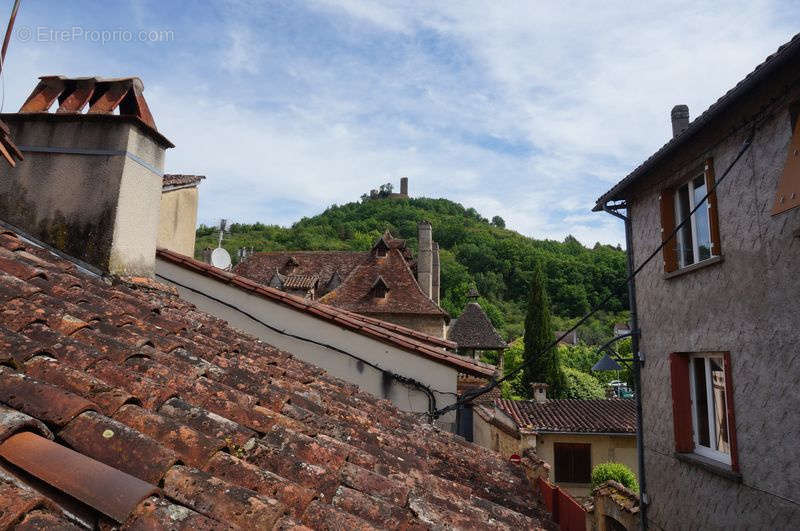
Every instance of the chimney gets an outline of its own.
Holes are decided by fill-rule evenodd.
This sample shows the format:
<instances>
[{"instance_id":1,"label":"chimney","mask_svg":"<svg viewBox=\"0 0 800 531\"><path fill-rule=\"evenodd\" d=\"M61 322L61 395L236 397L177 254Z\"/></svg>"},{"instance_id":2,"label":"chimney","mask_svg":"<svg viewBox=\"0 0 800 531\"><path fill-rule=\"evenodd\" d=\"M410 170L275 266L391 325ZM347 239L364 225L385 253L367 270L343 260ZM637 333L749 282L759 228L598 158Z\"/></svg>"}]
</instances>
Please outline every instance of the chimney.
<instances>
[{"instance_id":1,"label":"chimney","mask_svg":"<svg viewBox=\"0 0 800 531\"><path fill-rule=\"evenodd\" d=\"M671 112L671 118L673 134L673 138L679 136L689 125L689 110L687 105L682 104L674 106Z\"/></svg>"},{"instance_id":2,"label":"chimney","mask_svg":"<svg viewBox=\"0 0 800 531\"><path fill-rule=\"evenodd\" d=\"M400 194L407 197L408 195L408 178L406 177L401 177L400 182Z\"/></svg>"},{"instance_id":3,"label":"chimney","mask_svg":"<svg viewBox=\"0 0 800 531\"><path fill-rule=\"evenodd\" d=\"M92 266L103 273L152 276L154 269L165 150L174 146L157 130L142 92L142 82L134 77L113 79L43 76L19 112L0 115L10 128L12 137L26 158L14 168L0 167L0 218L14 228ZM47 112L57 99L57 112Z\"/></svg>"},{"instance_id":4,"label":"chimney","mask_svg":"<svg viewBox=\"0 0 800 531\"><path fill-rule=\"evenodd\" d=\"M549 386L545 383L532 383L531 385L533 392L533 397L536 403L542 404L547 402L547 398L546 391Z\"/></svg>"},{"instance_id":5,"label":"chimney","mask_svg":"<svg viewBox=\"0 0 800 531\"><path fill-rule=\"evenodd\" d=\"M440 301L440 272L439 249L438 242L432 242L432 281L431 300L438 305Z\"/></svg>"},{"instance_id":6,"label":"chimney","mask_svg":"<svg viewBox=\"0 0 800 531\"><path fill-rule=\"evenodd\" d=\"M417 263L417 277L419 285L423 292L427 297L431 298L432 290L432 229L430 222L426 221L421 221L418 226L418 241L419 249Z\"/></svg>"}]
</instances>

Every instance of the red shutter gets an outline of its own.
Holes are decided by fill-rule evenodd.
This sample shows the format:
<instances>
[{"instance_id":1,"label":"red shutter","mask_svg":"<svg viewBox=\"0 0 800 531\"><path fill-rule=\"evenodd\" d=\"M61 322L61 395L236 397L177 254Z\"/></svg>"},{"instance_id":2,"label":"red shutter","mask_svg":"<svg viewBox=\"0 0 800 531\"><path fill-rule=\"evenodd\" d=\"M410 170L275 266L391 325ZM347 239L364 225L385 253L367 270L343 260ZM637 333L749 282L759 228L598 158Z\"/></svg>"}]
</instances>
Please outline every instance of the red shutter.
<instances>
[{"instance_id":1,"label":"red shutter","mask_svg":"<svg viewBox=\"0 0 800 531\"><path fill-rule=\"evenodd\" d=\"M670 374L672 393L673 416L675 443L675 451L683 453L687 453L694 450L692 423L689 372L689 357L679 353L671 353L670 358Z\"/></svg>"},{"instance_id":2,"label":"red shutter","mask_svg":"<svg viewBox=\"0 0 800 531\"><path fill-rule=\"evenodd\" d=\"M675 192L673 188L662 190L659 196L661 216L661 228L662 242L665 242L671 235L675 228L675 206L674 198ZM668 273L678 269L677 239L673 237L663 246L663 255L664 271Z\"/></svg>"},{"instance_id":3,"label":"red shutter","mask_svg":"<svg viewBox=\"0 0 800 531\"><path fill-rule=\"evenodd\" d=\"M711 191L708 197L708 207L710 231L711 243L711 254L714 256L721 256L721 246L719 225L717 200L716 191ZM715 176L714 172L713 159L710 158L705 161L704 168L704 172L708 191L713 189L715 182Z\"/></svg>"},{"instance_id":4,"label":"red shutter","mask_svg":"<svg viewBox=\"0 0 800 531\"><path fill-rule=\"evenodd\" d=\"M725 378L725 384L727 419L729 438L731 462L731 469L735 472L739 472L738 453L736 434L736 427L734 410L735 410L733 398L732 368L729 351L723 354Z\"/></svg>"},{"instance_id":5,"label":"red shutter","mask_svg":"<svg viewBox=\"0 0 800 531\"><path fill-rule=\"evenodd\" d=\"M792 138L790 142L785 165L777 184L776 197L774 205L771 213L773 216L800 206L800 119L797 119L795 124Z\"/></svg>"}]
</instances>

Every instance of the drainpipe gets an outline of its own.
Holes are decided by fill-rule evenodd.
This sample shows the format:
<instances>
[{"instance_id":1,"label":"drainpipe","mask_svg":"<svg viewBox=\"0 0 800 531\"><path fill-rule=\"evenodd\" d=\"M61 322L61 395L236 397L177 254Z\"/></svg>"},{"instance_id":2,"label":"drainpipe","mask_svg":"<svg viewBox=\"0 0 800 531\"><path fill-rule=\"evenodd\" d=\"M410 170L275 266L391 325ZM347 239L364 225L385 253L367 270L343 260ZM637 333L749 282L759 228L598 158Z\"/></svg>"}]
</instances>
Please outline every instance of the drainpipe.
<instances>
[{"instance_id":1,"label":"drainpipe","mask_svg":"<svg viewBox=\"0 0 800 531\"><path fill-rule=\"evenodd\" d=\"M641 527L643 531L647 531L647 510L648 500L646 492L646 485L644 455L643 428L643 414L641 384L641 369L644 364L644 358L639 350L640 329L639 330L636 300L635 279L632 274L635 269L633 245L632 223L629 209L627 217L617 211L622 208L627 208L627 204L610 207L607 204L603 206L603 210L616 217L623 220L625 225L627 266L628 281L627 285L631 317L634 389L636 397L637 425L637 447Z\"/></svg>"}]
</instances>

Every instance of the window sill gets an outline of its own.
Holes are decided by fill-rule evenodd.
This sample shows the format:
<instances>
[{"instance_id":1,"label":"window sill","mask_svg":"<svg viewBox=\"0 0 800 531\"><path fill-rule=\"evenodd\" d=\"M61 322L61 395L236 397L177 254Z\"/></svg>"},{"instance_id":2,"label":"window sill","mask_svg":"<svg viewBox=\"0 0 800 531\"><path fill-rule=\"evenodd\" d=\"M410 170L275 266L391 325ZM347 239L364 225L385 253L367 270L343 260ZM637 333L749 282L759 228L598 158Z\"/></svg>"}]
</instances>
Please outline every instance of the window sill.
<instances>
[{"instance_id":1,"label":"window sill","mask_svg":"<svg viewBox=\"0 0 800 531\"><path fill-rule=\"evenodd\" d=\"M738 483L742 483L742 477L740 473L733 471L729 465L716 461L710 458L693 453L681 453L675 452L674 455L676 459L685 463L699 467L707 471Z\"/></svg>"},{"instance_id":2,"label":"window sill","mask_svg":"<svg viewBox=\"0 0 800 531\"><path fill-rule=\"evenodd\" d=\"M710 258L680 269L664 274L664 279L670 279L710 266L723 262L724 257L720 255L721 256L714 256Z\"/></svg>"}]
</instances>

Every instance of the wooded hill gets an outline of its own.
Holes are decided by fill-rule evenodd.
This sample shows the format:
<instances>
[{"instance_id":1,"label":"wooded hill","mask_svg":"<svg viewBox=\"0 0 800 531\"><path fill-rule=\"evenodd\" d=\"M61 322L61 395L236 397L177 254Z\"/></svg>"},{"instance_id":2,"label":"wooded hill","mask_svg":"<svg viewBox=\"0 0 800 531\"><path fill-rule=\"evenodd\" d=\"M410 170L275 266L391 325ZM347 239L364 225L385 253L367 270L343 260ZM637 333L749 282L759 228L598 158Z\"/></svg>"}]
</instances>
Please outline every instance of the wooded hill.
<instances>
[{"instance_id":1,"label":"wooded hill","mask_svg":"<svg viewBox=\"0 0 800 531\"><path fill-rule=\"evenodd\" d=\"M555 328L562 329L611 292L614 297L605 311L578 332L586 343L596 343L611 335L614 321L626 320L625 254L619 247L599 244L589 249L569 235L563 242L532 239L505 228L503 220L496 215L490 222L475 210L446 199L411 198L376 198L363 197L362 201L332 206L317 216L302 219L289 228L262 224L232 224L222 243L236 262L238 248L247 247L259 251L286 250L340 250L367 251L387 228L394 236L406 239L409 246L417 252L417 223L426 219L433 225L433 236L440 246L441 276L441 306L456 318L465 305L467 292L473 284L482 296L480 303L505 338L512 339L521 335L530 273L535 261L541 261L546 280L546 288L551 300ZM199 257L205 247L216 247L217 229L200 225L196 248Z\"/></svg>"}]
</instances>

